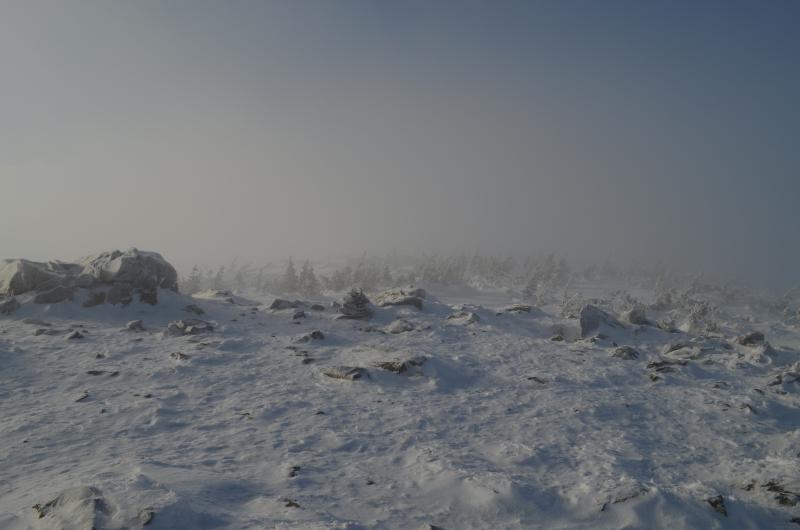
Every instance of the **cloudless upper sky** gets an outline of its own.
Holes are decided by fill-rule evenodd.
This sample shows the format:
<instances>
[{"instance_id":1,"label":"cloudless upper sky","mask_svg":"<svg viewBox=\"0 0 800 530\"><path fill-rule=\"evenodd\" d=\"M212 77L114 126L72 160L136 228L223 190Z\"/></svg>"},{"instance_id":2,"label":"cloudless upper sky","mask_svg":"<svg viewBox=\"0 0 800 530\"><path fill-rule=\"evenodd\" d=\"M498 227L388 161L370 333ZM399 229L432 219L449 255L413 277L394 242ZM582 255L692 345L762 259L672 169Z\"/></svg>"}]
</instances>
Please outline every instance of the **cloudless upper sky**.
<instances>
[{"instance_id":1,"label":"cloudless upper sky","mask_svg":"<svg viewBox=\"0 0 800 530\"><path fill-rule=\"evenodd\" d=\"M800 70L800 3L793 1L405 1L68 1L10 0L0 9L0 191L0 257L72 258L105 249L135 246L159 251L181 267L231 259L297 258L384 252L532 252L551 249L572 256L666 261L684 267L788 283L800 281L800 176Z\"/></svg>"}]
</instances>

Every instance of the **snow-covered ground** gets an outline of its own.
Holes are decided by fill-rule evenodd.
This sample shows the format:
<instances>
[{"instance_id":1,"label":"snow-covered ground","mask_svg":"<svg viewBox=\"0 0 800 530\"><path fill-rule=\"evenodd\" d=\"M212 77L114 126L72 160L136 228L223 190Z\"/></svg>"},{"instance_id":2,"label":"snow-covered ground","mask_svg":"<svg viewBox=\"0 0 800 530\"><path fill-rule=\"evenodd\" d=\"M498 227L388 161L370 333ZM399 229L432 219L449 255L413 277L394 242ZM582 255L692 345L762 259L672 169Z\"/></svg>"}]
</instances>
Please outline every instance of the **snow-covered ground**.
<instances>
[{"instance_id":1,"label":"snow-covered ground","mask_svg":"<svg viewBox=\"0 0 800 530\"><path fill-rule=\"evenodd\" d=\"M163 290L155 307L135 301L129 307L28 304L0 321L0 528L305 529L413 529L436 525L445 529L586 528L800 528L790 520L800 516L800 384L796 382L800 327L764 307L739 300L720 305L711 330L668 331L651 325L606 326L581 339L579 320L562 316L561 307L547 306L526 312L502 312L513 300L509 293L433 288L421 311L409 306L375 308L371 320L340 320L324 298L325 310L304 309L305 318L293 318L298 309L270 310L273 298L245 292L231 301L214 295L193 299ZM180 336L163 333L171 321L201 318L215 324L214 332ZM340 366L362 368L356 380L327 377L323 370ZM761 330L770 344L739 345L736 336ZM411 360L402 374L379 367L378 363ZM400 333L385 332L397 318L408 321L414 329ZM142 319L146 331L124 330L127 321ZM682 314L647 310L653 320ZM206 311L199 316L183 310L191 302ZM620 346L634 347L639 356L618 354ZM590 296L611 295L601 285ZM84 338L66 338L76 328Z\"/></svg>"}]
</instances>

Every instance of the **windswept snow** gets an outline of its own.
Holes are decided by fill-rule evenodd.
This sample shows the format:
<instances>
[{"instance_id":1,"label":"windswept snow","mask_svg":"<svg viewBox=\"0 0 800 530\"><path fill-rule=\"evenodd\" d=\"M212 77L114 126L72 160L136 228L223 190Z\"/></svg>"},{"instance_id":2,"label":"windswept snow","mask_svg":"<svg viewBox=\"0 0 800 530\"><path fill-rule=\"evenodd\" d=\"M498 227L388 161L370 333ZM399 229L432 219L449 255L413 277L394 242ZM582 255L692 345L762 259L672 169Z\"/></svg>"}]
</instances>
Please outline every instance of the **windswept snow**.
<instances>
[{"instance_id":1,"label":"windswept snow","mask_svg":"<svg viewBox=\"0 0 800 530\"><path fill-rule=\"evenodd\" d=\"M128 305L83 307L80 300L46 304L26 303L0 318L0 527L5 529L82 528L112 529L295 528L299 529L730 528L797 528L792 519L800 516L800 329L796 323L748 301L720 304L712 327L702 306L657 305L655 293L641 292L650 309L621 315L608 304L529 307L508 294L432 288L426 297L399 290L374 297L375 306L360 292L349 293L338 312L324 299L279 303L260 293L204 293L195 298L160 289L156 306L134 300ZM593 298L610 300L611 288L586 285ZM676 319L675 329L658 322Z\"/></svg>"}]
</instances>

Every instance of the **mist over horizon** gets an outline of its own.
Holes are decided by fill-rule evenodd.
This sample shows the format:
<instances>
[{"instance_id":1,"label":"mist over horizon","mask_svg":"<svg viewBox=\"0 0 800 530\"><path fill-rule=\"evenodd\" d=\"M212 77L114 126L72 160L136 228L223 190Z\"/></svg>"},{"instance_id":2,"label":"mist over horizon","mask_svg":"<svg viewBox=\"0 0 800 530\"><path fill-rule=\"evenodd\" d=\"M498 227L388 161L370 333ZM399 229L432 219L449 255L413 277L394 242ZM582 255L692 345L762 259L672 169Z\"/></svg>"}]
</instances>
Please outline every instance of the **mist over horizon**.
<instances>
[{"instance_id":1,"label":"mist over horizon","mask_svg":"<svg viewBox=\"0 0 800 530\"><path fill-rule=\"evenodd\" d=\"M800 132L797 3L691 2L530 3L368 2L105 3L88 2L8 2L0 24L0 57L6 66L0 114L0 182L7 198L0 214L0 258L65 259L128 246L160 252L183 272L193 265L222 265L237 257L243 262L388 254L473 254L528 256L554 252L576 261L638 262L741 279L753 284L788 287L798 282Z\"/></svg>"}]
</instances>

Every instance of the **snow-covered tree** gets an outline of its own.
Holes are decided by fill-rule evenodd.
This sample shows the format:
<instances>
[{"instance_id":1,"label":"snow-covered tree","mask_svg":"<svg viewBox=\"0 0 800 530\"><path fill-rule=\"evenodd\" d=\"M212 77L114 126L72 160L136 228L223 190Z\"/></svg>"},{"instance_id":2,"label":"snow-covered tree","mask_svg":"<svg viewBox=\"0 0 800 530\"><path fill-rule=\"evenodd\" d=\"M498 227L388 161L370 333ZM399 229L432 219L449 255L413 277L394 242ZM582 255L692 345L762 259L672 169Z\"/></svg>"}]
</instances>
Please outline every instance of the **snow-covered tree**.
<instances>
[{"instance_id":1,"label":"snow-covered tree","mask_svg":"<svg viewBox=\"0 0 800 530\"><path fill-rule=\"evenodd\" d=\"M306 260L303 265L298 280L298 290L308 296L312 296L318 294L320 289L320 284L314 272L313 266L311 265L309 260Z\"/></svg>"},{"instance_id":2,"label":"snow-covered tree","mask_svg":"<svg viewBox=\"0 0 800 530\"><path fill-rule=\"evenodd\" d=\"M283 276L282 286L282 290L286 292L296 292L298 289L298 278L295 266L291 257L290 256L288 264Z\"/></svg>"}]
</instances>

